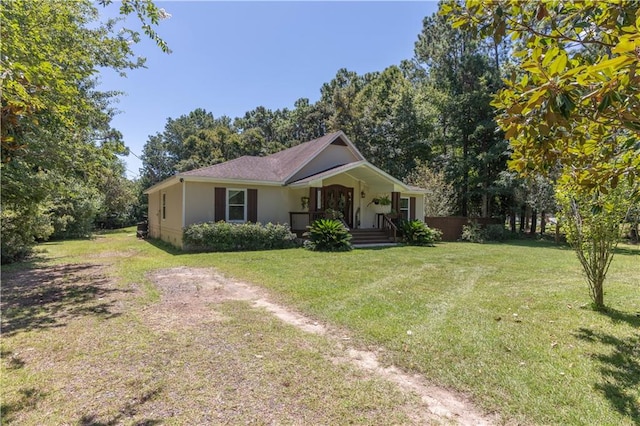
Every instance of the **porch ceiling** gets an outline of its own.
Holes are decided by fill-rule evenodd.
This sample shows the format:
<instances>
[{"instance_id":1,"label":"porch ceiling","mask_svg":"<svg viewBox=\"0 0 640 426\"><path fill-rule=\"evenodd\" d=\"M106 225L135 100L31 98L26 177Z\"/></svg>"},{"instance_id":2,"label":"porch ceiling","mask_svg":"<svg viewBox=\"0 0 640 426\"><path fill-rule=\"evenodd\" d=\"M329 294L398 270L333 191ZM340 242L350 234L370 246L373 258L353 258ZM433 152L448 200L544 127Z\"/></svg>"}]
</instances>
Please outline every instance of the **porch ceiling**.
<instances>
[{"instance_id":1,"label":"porch ceiling","mask_svg":"<svg viewBox=\"0 0 640 426\"><path fill-rule=\"evenodd\" d=\"M363 165L359 167L352 169L345 173L355 179L365 182L369 186L383 186L394 185L396 184L395 179L391 179L381 174L375 170L370 168Z\"/></svg>"},{"instance_id":2,"label":"porch ceiling","mask_svg":"<svg viewBox=\"0 0 640 426\"><path fill-rule=\"evenodd\" d=\"M290 186L295 187L322 187L324 180L338 175L345 174L357 180L363 181L369 186L390 186L394 190L406 190L409 188L404 184L366 161L360 161L343 165L291 183Z\"/></svg>"}]
</instances>

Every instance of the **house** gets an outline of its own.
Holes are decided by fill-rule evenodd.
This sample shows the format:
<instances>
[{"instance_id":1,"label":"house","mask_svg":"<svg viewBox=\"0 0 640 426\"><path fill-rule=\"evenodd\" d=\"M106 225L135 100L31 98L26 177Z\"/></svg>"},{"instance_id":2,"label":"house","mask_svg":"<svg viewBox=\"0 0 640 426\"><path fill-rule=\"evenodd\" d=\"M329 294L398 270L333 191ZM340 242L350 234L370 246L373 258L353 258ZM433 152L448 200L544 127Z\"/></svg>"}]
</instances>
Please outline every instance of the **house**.
<instances>
[{"instance_id":1,"label":"house","mask_svg":"<svg viewBox=\"0 0 640 426\"><path fill-rule=\"evenodd\" d=\"M389 226L389 217L376 210L373 199L386 195L392 199L391 208L401 216L408 219L423 219L425 190L407 185L368 162L343 132L339 131L265 157L245 156L226 162L177 174L147 189L148 205L149 236L164 240L181 248L183 228L191 224L212 221L278 223L288 223L293 231L301 234L310 223L329 209L340 211L349 229L377 229Z\"/></svg>"}]
</instances>

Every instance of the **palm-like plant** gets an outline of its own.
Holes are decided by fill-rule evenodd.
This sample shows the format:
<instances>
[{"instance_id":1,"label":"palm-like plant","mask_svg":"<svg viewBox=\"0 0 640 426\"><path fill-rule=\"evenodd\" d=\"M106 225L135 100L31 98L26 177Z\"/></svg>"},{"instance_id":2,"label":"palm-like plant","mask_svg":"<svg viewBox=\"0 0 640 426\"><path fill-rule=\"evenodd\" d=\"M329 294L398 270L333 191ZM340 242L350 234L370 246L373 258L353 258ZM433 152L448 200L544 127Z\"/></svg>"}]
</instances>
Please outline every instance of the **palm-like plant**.
<instances>
[{"instance_id":1,"label":"palm-like plant","mask_svg":"<svg viewBox=\"0 0 640 426\"><path fill-rule=\"evenodd\" d=\"M348 251L353 248L350 241L352 237L347 228L339 220L333 219L318 219L311 224L308 228L310 230L303 235L309 238L305 243L305 247L311 250L318 251Z\"/></svg>"}]
</instances>

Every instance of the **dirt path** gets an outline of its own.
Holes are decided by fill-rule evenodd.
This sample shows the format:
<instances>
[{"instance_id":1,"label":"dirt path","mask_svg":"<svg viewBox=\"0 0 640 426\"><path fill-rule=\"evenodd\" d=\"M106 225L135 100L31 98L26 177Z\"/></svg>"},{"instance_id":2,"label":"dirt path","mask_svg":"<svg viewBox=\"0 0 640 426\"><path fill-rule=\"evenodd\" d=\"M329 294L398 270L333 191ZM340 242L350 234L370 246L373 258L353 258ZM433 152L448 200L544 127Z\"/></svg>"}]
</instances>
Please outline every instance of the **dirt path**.
<instances>
[{"instance_id":1,"label":"dirt path","mask_svg":"<svg viewBox=\"0 0 640 426\"><path fill-rule=\"evenodd\" d=\"M306 332L325 336L339 347L342 355L331 361L354 365L365 371L394 383L402 390L417 394L422 402L422 406L416 408L416 420L425 423L450 423L466 425L489 425L497 422L496 418L485 416L463 396L429 384L423 377L406 373L394 366L385 366L381 365L375 352L363 350L349 346L348 341L339 332L291 310L270 300L267 291L250 284L229 279L212 269L201 269L181 267L154 271L149 277L161 291L162 297L158 307L148 314L150 321L162 323L170 319L173 325L188 327L203 321L216 321L216 316L211 314L211 304L219 303L227 300L247 301L255 307L266 310L281 320Z\"/></svg>"}]
</instances>

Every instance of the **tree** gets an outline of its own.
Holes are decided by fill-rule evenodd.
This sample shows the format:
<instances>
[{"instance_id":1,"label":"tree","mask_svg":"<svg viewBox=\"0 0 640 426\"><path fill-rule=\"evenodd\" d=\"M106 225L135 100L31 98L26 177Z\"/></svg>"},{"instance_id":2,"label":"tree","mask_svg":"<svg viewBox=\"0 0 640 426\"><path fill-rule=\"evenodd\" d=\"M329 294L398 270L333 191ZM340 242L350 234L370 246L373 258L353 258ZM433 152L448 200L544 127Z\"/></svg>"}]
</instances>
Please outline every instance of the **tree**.
<instances>
[{"instance_id":1,"label":"tree","mask_svg":"<svg viewBox=\"0 0 640 426\"><path fill-rule=\"evenodd\" d=\"M620 239L620 225L623 219L629 211L626 199L631 195L625 184L621 184L606 194L597 194L595 198L583 192L578 194L559 190L558 197L565 221L564 229L568 241L575 251L584 271L590 291L590 295L596 309L601 310L605 308L604 299L604 281L614 255L614 251Z\"/></svg>"},{"instance_id":2,"label":"tree","mask_svg":"<svg viewBox=\"0 0 640 426\"><path fill-rule=\"evenodd\" d=\"M145 62L133 54L131 42L139 39L137 32L126 30L117 34L113 31L116 20L98 22L98 11L90 1L60 2L37 0L2 0L0 9L2 42L0 56L3 83L1 116L2 168L1 216L2 222L2 263L18 260L29 254L35 239L46 239L53 231L72 223L67 220L73 214L75 223L86 222L82 216L89 210L80 205L83 198L94 192L100 175L115 164L118 155L127 152L119 133L109 126L113 114L110 103L117 93L97 91L95 75L100 67L109 68L121 72L141 66ZM120 7L124 14L135 13L141 20L147 33L159 40L152 27L164 13L149 1L125 0Z\"/></svg>"},{"instance_id":3,"label":"tree","mask_svg":"<svg viewBox=\"0 0 640 426\"><path fill-rule=\"evenodd\" d=\"M393 175L403 178L413 167L414 159L421 156L426 147L425 132L418 118L414 96L415 92L412 85L404 76L399 68L394 65L375 75L359 92L354 103L354 117L359 123L361 130L353 139L355 144L372 163Z\"/></svg>"},{"instance_id":4,"label":"tree","mask_svg":"<svg viewBox=\"0 0 640 426\"><path fill-rule=\"evenodd\" d=\"M445 174L441 171L435 171L429 167L427 163L418 161L416 167L408 176L406 180L408 184L418 186L427 190L425 197L425 207L424 216L431 217L442 217L454 214L456 207L456 194L454 188L447 180Z\"/></svg>"},{"instance_id":5,"label":"tree","mask_svg":"<svg viewBox=\"0 0 640 426\"><path fill-rule=\"evenodd\" d=\"M639 200L638 179L640 175L640 77L636 70L640 55L640 7L636 1L609 2L604 8L600 2L543 2L533 3L489 0L468 2L463 6L452 0L443 5L440 12L450 17L454 26L493 37L497 41L507 37L516 41L513 54L519 61L519 72L512 75L505 88L498 93L493 103L501 112L498 122L509 140L513 152L509 167L524 175L558 171L558 191L569 238L582 264L597 308L604 308L602 286L619 236L613 227L621 221L618 209L626 210ZM628 187L627 197L614 196L623 180ZM609 197L614 197L620 205L613 210Z\"/></svg>"},{"instance_id":6,"label":"tree","mask_svg":"<svg viewBox=\"0 0 640 426\"><path fill-rule=\"evenodd\" d=\"M506 168L505 145L501 132L496 132L495 112L490 104L492 95L499 88L500 64L497 52L492 59L490 51L501 52L496 46L473 34L456 29L443 16L436 15L424 18L423 28L415 45L416 61L425 67L428 77L420 88L426 102L432 103L436 110L435 130L431 145L434 165L445 171L457 190L459 205L458 211L465 216L471 213L479 213L483 216L491 216L493 203L491 190L501 171Z\"/></svg>"},{"instance_id":7,"label":"tree","mask_svg":"<svg viewBox=\"0 0 640 426\"><path fill-rule=\"evenodd\" d=\"M328 112L327 127L328 131L336 131L341 130L355 140L360 134L361 127L356 119L354 102L357 95L365 84L365 80L355 72L342 68L337 72L335 77L328 83L324 83L321 88L321 98L319 102L323 104Z\"/></svg>"},{"instance_id":8,"label":"tree","mask_svg":"<svg viewBox=\"0 0 640 426\"><path fill-rule=\"evenodd\" d=\"M581 191L607 191L625 177L632 185L640 173L640 76L636 71L640 55L640 7L636 1L608 2L605 8L598 2L529 3L492 0L469 2L463 7L452 1L442 6L441 13L452 17L453 25L494 37L497 41L509 36L518 42L512 55L519 59L520 73L515 73L493 102L502 112L498 121L510 141L513 152L510 166L521 173L546 172L559 164L561 168L559 180Z\"/></svg>"}]
</instances>

